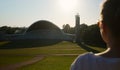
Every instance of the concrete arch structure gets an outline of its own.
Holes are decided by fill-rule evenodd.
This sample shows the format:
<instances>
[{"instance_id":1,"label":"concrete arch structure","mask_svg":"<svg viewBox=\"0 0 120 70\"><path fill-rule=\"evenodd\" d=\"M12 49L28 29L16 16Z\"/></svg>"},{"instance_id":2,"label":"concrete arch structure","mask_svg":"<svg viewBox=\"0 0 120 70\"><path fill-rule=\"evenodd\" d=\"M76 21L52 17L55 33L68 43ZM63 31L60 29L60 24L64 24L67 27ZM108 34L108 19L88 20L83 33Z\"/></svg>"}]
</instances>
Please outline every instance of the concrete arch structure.
<instances>
[{"instance_id":1,"label":"concrete arch structure","mask_svg":"<svg viewBox=\"0 0 120 70\"><path fill-rule=\"evenodd\" d=\"M51 22L46 20L42 20L38 21L34 23L30 26L29 27L26 32L28 32L38 30L56 30L61 32L62 31L58 28L60 27L58 27Z\"/></svg>"},{"instance_id":2,"label":"concrete arch structure","mask_svg":"<svg viewBox=\"0 0 120 70\"><path fill-rule=\"evenodd\" d=\"M71 35L65 34L61 29L51 22L49 21L43 20L39 20L41 21L38 21L32 24L27 30L25 34L26 38L28 37L30 40L30 38L34 39L32 38L37 39L49 39L54 40L52 39L57 40L70 40L71 42L72 38L67 36L73 36Z\"/></svg>"}]
</instances>

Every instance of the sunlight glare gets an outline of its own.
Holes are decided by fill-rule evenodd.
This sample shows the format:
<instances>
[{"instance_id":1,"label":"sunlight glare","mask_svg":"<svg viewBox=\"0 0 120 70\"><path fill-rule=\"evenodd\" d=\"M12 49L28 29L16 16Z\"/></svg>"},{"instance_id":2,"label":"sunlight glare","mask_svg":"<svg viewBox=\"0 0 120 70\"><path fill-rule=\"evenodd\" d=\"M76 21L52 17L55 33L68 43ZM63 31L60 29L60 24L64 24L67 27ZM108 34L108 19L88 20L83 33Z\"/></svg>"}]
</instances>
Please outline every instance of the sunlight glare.
<instances>
[{"instance_id":1,"label":"sunlight glare","mask_svg":"<svg viewBox=\"0 0 120 70\"><path fill-rule=\"evenodd\" d=\"M76 9L77 7L78 0L59 0L59 3L62 10L68 12L68 11L72 11Z\"/></svg>"}]
</instances>

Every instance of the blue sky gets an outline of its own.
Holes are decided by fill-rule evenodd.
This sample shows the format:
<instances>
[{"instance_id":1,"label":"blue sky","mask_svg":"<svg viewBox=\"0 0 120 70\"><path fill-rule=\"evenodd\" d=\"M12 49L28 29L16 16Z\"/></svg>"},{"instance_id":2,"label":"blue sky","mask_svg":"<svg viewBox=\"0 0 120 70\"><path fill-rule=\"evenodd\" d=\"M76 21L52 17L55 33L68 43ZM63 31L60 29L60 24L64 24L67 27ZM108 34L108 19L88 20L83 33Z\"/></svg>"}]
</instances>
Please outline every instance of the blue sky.
<instances>
[{"instance_id":1,"label":"blue sky","mask_svg":"<svg viewBox=\"0 0 120 70\"><path fill-rule=\"evenodd\" d=\"M75 24L75 17L76 13L80 13L79 14L81 18L81 23L85 23L89 25L94 24L96 23L99 18L100 4L103 1L101 0L76 0L76 2L74 3L73 1L75 0L72 0L70 3L70 0L66 0L66 3L65 0L0 0L0 26L4 26L5 25L10 26L27 27L31 25L33 23L39 20L48 20L52 22L61 28L62 28L63 23L64 24L69 24L73 27ZM73 5L73 3L75 4L76 4L77 5Z\"/></svg>"}]
</instances>

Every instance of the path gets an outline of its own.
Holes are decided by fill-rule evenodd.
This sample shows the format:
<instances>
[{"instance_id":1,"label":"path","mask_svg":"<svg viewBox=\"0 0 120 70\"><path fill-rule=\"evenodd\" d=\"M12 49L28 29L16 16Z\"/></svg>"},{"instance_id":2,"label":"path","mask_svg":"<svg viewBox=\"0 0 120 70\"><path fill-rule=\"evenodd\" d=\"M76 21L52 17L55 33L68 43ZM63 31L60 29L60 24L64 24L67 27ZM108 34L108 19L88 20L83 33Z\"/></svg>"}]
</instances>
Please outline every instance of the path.
<instances>
[{"instance_id":1,"label":"path","mask_svg":"<svg viewBox=\"0 0 120 70\"><path fill-rule=\"evenodd\" d=\"M45 57L41 55L38 55L32 59L27 61L14 64L13 64L6 66L0 68L0 70L16 70L16 69L21 67L24 66L32 64L41 60Z\"/></svg>"}]
</instances>

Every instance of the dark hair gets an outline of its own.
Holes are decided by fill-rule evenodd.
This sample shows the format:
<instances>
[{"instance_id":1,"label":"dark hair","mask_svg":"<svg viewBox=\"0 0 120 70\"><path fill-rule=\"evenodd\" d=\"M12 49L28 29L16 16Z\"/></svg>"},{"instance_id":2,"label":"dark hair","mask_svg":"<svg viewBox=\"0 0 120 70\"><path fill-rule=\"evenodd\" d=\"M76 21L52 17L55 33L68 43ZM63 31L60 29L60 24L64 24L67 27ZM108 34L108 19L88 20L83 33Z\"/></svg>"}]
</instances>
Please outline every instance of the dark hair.
<instances>
[{"instance_id":1,"label":"dark hair","mask_svg":"<svg viewBox=\"0 0 120 70\"><path fill-rule=\"evenodd\" d=\"M103 4L101 12L101 17L103 24L106 24L108 26L112 33L114 37L120 37L120 0L106 0Z\"/></svg>"}]
</instances>

